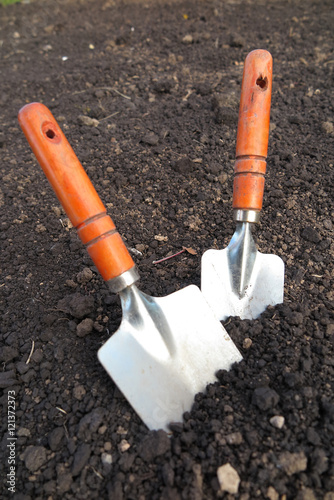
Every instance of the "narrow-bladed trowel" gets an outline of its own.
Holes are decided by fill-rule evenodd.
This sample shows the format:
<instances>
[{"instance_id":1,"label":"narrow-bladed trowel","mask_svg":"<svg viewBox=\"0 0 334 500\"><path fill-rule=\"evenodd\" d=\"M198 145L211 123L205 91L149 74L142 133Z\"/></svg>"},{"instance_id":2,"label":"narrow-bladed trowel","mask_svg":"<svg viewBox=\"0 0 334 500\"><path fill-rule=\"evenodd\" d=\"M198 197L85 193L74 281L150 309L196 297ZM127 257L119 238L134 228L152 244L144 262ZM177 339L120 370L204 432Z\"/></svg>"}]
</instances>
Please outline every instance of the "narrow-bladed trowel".
<instances>
[{"instance_id":1,"label":"narrow-bladed trowel","mask_svg":"<svg viewBox=\"0 0 334 500\"><path fill-rule=\"evenodd\" d=\"M182 420L183 413L190 410L196 393L203 391L208 384L216 381L215 373L221 369L228 370L232 364L241 360L241 355L230 337L215 316L198 288L192 285L161 298L151 297L140 291L135 284L139 277L132 259L105 208L82 166L50 111L43 104L31 103L22 108L19 114L19 122L34 153L62 205L98 270L112 292L119 293L123 312L123 317L120 327L98 351L99 360L137 413L150 429L168 429L168 423Z\"/></svg>"},{"instance_id":2,"label":"narrow-bladed trowel","mask_svg":"<svg viewBox=\"0 0 334 500\"><path fill-rule=\"evenodd\" d=\"M256 50L249 53L245 61L241 93L237 138L233 200L234 218L237 224L235 232L227 248L222 250L209 249L202 255L201 282L202 293L215 312L218 319L224 320L231 316L237 316L243 319L255 319L270 305L275 305L283 302L284 282L284 264L282 259L275 255L263 254L258 251L252 235L251 226L259 221L263 198L269 133L272 80L272 58L270 53L264 50Z\"/></svg>"}]
</instances>

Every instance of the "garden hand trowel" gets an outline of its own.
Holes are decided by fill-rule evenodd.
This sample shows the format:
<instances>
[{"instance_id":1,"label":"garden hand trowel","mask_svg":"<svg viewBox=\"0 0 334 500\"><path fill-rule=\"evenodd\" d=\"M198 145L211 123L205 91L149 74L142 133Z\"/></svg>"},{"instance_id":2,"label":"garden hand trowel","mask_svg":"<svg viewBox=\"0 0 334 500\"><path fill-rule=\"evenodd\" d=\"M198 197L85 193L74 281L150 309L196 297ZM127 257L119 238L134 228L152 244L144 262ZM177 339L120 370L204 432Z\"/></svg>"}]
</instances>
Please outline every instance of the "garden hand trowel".
<instances>
[{"instance_id":1,"label":"garden hand trowel","mask_svg":"<svg viewBox=\"0 0 334 500\"><path fill-rule=\"evenodd\" d=\"M230 316L237 316L243 319L255 319L270 305L283 303L284 279L284 264L281 258L275 255L263 254L257 250L251 231L251 225L258 222L262 205L269 133L271 93L272 83L272 58L269 52L262 50L255 50L248 54L244 67L238 123L233 201L234 217L237 223L235 232L227 248L223 250L209 250L204 253L202 259L201 282L202 293L220 320L224 320Z\"/></svg>"},{"instance_id":2,"label":"garden hand trowel","mask_svg":"<svg viewBox=\"0 0 334 500\"><path fill-rule=\"evenodd\" d=\"M119 329L98 351L99 360L141 418L150 429L167 429L170 422L181 421L184 412L190 410L196 393L204 390L207 384L216 381L215 374L220 369L229 369L234 362L239 362L242 358L235 345L213 313L198 288L192 285L163 298L155 298L142 293L135 284L139 277L134 263L112 221L82 166L51 113L43 104L33 103L22 108L19 114L19 122L34 153L63 207L86 247L95 265L112 292L119 293L123 311L123 318Z\"/></svg>"}]
</instances>

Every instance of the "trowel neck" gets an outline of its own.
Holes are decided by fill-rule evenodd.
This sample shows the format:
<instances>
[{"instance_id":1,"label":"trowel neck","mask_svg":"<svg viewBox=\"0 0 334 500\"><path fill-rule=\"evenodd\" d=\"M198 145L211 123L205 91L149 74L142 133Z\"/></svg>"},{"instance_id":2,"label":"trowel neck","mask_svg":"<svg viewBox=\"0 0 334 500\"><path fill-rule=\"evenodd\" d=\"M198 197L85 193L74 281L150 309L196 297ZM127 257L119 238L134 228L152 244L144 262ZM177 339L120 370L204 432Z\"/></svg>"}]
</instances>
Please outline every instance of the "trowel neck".
<instances>
[{"instance_id":1,"label":"trowel neck","mask_svg":"<svg viewBox=\"0 0 334 500\"><path fill-rule=\"evenodd\" d=\"M245 210L238 209L234 210L234 220L237 222L243 222L258 223L260 219L260 211L256 210Z\"/></svg>"},{"instance_id":2,"label":"trowel neck","mask_svg":"<svg viewBox=\"0 0 334 500\"><path fill-rule=\"evenodd\" d=\"M126 288L132 285L137 281L139 280L139 274L135 266L126 271L118 276L106 282L110 290L114 293L118 293L125 289Z\"/></svg>"}]
</instances>

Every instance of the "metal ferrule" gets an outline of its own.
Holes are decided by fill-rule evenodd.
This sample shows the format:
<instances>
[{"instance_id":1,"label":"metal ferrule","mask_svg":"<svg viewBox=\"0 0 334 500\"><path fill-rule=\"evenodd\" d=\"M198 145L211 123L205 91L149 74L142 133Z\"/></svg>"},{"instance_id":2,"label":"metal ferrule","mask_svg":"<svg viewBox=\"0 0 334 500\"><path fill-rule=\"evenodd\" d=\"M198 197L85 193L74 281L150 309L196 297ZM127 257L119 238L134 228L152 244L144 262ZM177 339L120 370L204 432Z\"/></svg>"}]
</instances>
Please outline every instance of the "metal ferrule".
<instances>
[{"instance_id":1,"label":"metal ferrule","mask_svg":"<svg viewBox=\"0 0 334 500\"><path fill-rule=\"evenodd\" d=\"M139 279L139 275L135 266L123 273L117 277L110 280L106 282L108 286L113 293L117 293L128 287L132 285Z\"/></svg>"},{"instance_id":2,"label":"metal ferrule","mask_svg":"<svg viewBox=\"0 0 334 500\"><path fill-rule=\"evenodd\" d=\"M238 222L243 222L258 223L260 219L260 211L254 210L243 210L238 209L234 210L234 220Z\"/></svg>"}]
</instances>

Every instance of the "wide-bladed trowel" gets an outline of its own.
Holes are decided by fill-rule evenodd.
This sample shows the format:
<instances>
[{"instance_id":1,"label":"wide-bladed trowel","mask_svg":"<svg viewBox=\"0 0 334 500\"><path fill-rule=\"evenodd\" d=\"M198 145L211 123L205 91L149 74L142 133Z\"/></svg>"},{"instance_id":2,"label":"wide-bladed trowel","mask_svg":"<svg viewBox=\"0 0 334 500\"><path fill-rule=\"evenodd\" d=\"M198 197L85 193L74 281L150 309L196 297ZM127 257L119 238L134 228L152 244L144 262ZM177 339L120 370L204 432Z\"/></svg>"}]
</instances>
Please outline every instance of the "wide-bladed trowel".
<instances>
[{"instance_id":1,"label":"wide-bladed trowel","mask_svg":"<svg viewBox=\"0 0 334 500\"><path fill-rule=\"evenodd\" d=\"M98 351L99 360L137 413L150 429L168 429L168 423L181 421L184 412L190 410L196 393L203 391L209 383L217 381L215 374L220 369L229 370L232 364L241 360L241 355L230 337L215 316L198 288L192 285L162 298L151 297L140 291L135 284L139 277L134 263L111 219L82 166L50 111L43 104L31 103L22 108L19 114L19 122L34 153L56 194L98 270L112 292L119 293L123 312L121 326Z\"/></svg>"},{"instance_id":2,"label":"wide-bladed trowel","mask_svg":"<svg viewBox=\"0 0 334 500\"><path fill-rule=\"evenodd\" d=\"M225 320L231 316L237 316L243 319L255 319L270 305L275 305L283 302L284 282L284 264L282 259L275 255L263 254L258 251L252 235L251 225L259 222L264 190L264 181L269 133L272 80L272 58L270 53L264 50L256 50L249 53L245 61L240 102L237 138L233 201L234 218L237 224L235 232L227 248L222 250L209 249L202 255L201 284L202 292L220 320Z\"/></svg>"}]
</instances>

